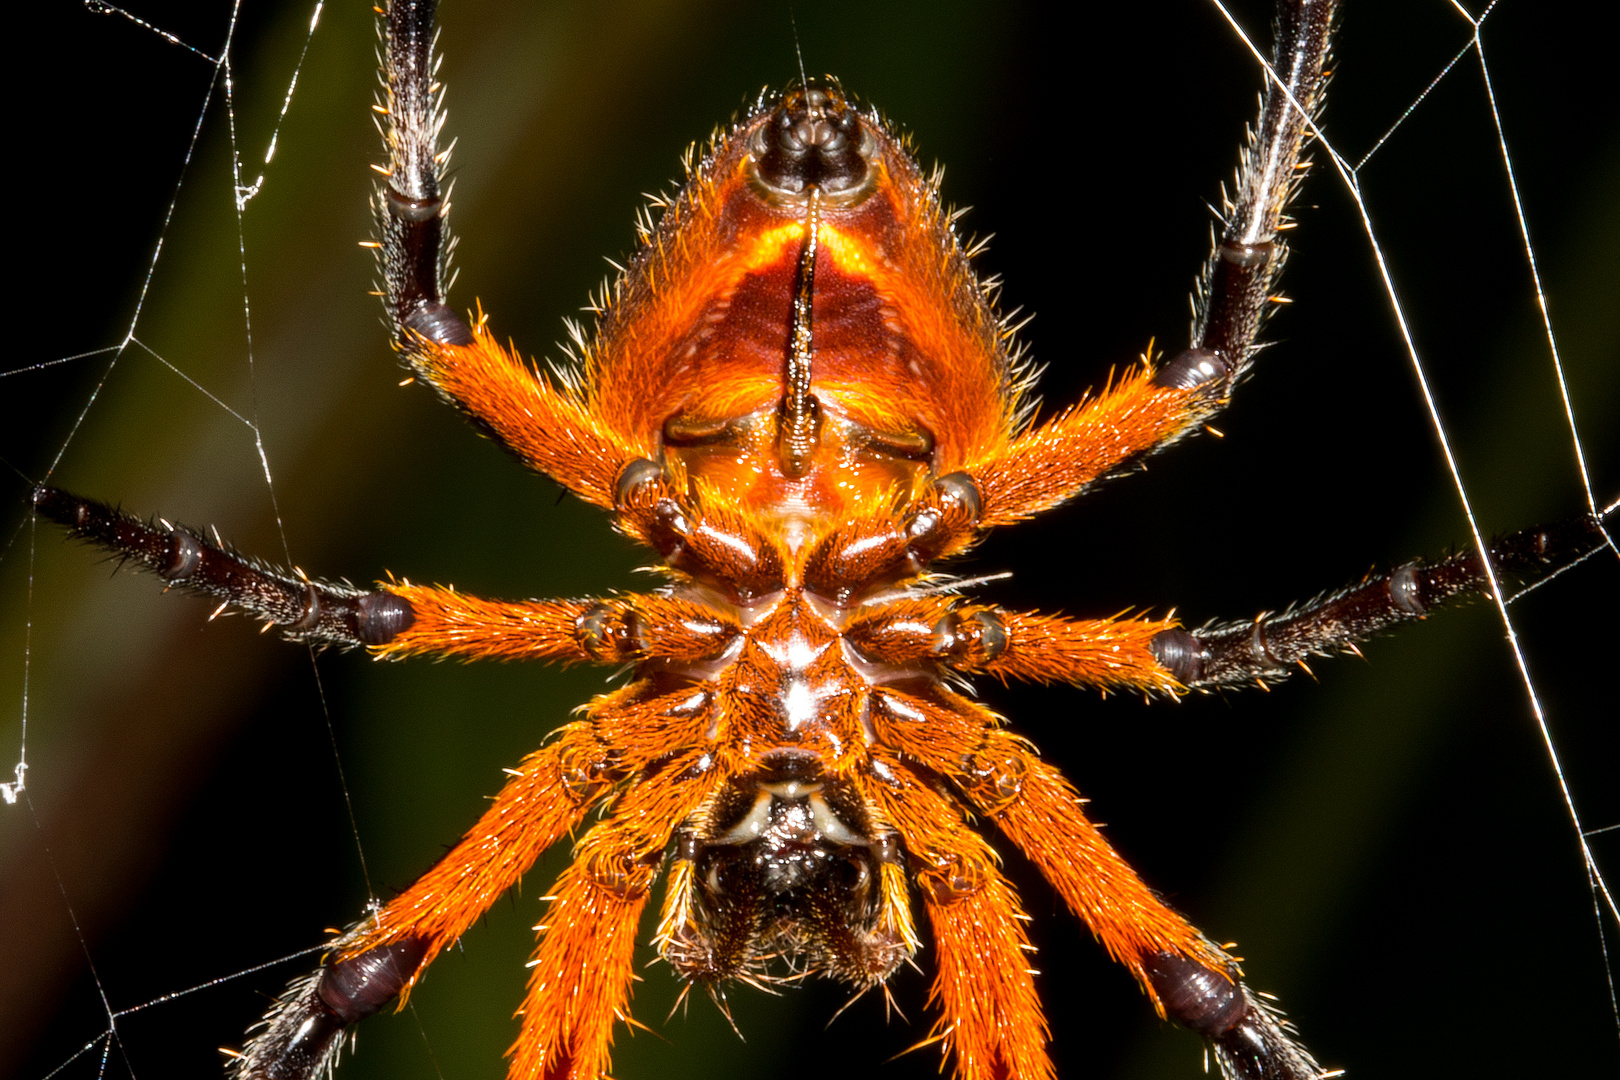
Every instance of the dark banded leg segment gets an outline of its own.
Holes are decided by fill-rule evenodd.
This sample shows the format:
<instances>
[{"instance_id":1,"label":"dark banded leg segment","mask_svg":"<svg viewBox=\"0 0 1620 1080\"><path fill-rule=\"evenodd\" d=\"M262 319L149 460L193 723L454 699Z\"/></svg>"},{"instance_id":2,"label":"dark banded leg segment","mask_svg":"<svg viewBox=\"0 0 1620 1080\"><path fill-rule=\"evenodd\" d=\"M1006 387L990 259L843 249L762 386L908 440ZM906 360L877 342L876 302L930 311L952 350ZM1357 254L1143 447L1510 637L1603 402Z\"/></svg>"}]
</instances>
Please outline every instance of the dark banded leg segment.
<instances>
[{"instance_id":1,"label":"dark banded leg segment","mask_svg":"<svg viewBox=\"0 0 1620 1080\"><path fill-rule=\"evenodd\" d=\"M342 1048L343 1034L350 1025L373 1014L397 996L421 966L428 953L427 941L413 936L327 965L292 983L252 1033L250 1040L228 1069L232 1080L308 1080L330 1076Z\"/></svg>"},{"instance_id":2,"label":"dark banded leg segment","mask_svg":"<svg viewBox=\"0 0 1620 1080\"><path fill-rule=\"evenodd\" d=\"M1186 956L1165 952L1145 959L1144 969L1168 1017L1207 1040L1225 1080L1317 1080L1325 1073L1298 1040L1291 1024L1272 1006L1264 1002L1233 973L1216 971Z\"/></svg>"},{"instance_id":3,"label":"dark banded leg segment","mask_svg":"<svg viewBox=\"0 0 1620 1080\"><path fill-rule=\"evenodd\" d=\"M1242 152L1236 193L1226 198L1222 211L1225 226L1198 279L1192 345L1163 364L1155 373L1156 386L1186 390L1209 384L1222 386L1224 395L1248 367L1255 353L1255 341L1271 305L1272 289L1287 254L1279 235L1287 208L1304 173L1302 154L1310 118L1320 109L1322 81L1335 0L1286 0L1277 4L1277 29L1273 68L1282 85L1268 81L1256 134Z\"/></svg>"},{"instance_id":4,"label":"dark banded leg segment","mask_svg":"<svg viewBox=\"0 0 1620 1080\"><path fill-rule=\"evenodd\" d=\"M1442 604L1490 592L1489 580L1477 551L1468 550L1431 564L1412 562L1354 585L1245 623L1212 624L1195 631L1174 628L1157 634L1149 644L1156 659L1185 687L1204 688L1273 682L1292 674L1310 656L1351 650L1354 644L1416 619ZM1522 530L1492 543L1486 550L1499 578L1531 584L1584 559L1608 543L1597 519L1583 516L1557 525Z\"/></svg>"},{"instance_id":5,"label":"dark banded leg segment","mask_svg":"<svg viewBox=\"0 0 1620 1080\"><path fill-rule=\"evenodd\" d=\"M1198 280L1192 347L1161 368L1161 386L1191 386L1212 378L1222 378L1228 388L1243 374L1254 354L1256 337L1271 306L1273 284L1287 254L1279 235L1288 205L1304 173L1301 162L1310 119L1319 109L1335 0L1283 0L1276 5L1276 48L1271 62L1279 84L1268 80L1257 131L1242 153L1236 190L1223 205L1224 228Z\"/></svg>"},{"instance_id":6,"label":"dark banded leg segment","mask_svg":"<svg viewBox=\"0 0 1620 1080\"><path fill-rule=\"evenodd\" d=\"M32 502L40 514L68 528L72 537L91 542L160 577L170 587L221 600L225 605L277 627L288 640L349 648L384 645L410 627L416 618L409 600L385 590L364 590L345 584L314 580L244 555L195 530L158 519L148 523L122 510L57 489L43 486L34 490Z\"/></svg>"},{"instance_id":7,"label":"dark banded leg segment","mask_svg":"<svg viewBox=\"0 0 1620 1080\"><path fill-rule=\"evenodd\" d=\"M388 314L398 344L409 354L418 339L440 344L467 345L474 340L468 325L443 302L452 244L446 220L447 206L441 184L449 153L440 154L438 146L442 117L434 51L435 0L389 0L383 13L384 99L378 106L389 162L377 194L378 259Z\"/></svg>"}]
</instances>

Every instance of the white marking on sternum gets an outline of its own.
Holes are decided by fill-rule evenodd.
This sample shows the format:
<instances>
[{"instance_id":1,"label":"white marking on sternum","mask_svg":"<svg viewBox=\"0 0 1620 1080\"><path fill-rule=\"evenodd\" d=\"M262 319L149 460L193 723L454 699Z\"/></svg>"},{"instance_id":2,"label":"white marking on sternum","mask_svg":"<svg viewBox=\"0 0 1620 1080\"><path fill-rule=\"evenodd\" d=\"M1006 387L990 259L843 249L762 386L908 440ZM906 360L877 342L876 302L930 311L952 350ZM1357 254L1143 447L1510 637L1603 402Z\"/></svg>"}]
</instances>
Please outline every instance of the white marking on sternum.
<instances>
[{"instance_id":1,"label":"white marking on sternum","mask_svg":"<svg viewBox=\"0 0 1620 1080\"><path fill-rule=\"evenodd\" d=\"M821 699L829 693L836 693L836 687L817 688L815 681L804 678L804 674L826 651L832 641L814 644L800 629L796 629L781 642L761 642L761 650L781 668L782 681L779 702L784 722L788 732L796 732L817 719L820 712Z\"/></svg>"},{"instance_id":2,"label":"white marking on sternum","mask_svg":"<svg viewBox=\"0 0 1620 1080\"><path fill-rule=\"evenodd\" d=\"M798 731L802 726L816 719L818 712L818 697L808 682L798 678L790 678L781 697L782 710L788 731Z\"/></svg>"}]
</instances>

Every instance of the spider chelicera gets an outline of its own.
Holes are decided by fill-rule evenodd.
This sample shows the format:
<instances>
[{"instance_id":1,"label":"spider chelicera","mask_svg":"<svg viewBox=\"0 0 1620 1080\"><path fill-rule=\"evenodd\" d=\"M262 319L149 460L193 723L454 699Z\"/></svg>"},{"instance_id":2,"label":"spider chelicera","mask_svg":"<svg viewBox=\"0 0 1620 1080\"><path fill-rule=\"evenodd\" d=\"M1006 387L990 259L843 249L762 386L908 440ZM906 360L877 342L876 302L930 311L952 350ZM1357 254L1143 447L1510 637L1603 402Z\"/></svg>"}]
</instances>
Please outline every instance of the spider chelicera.
<instances>
[{"instance_id":1,"label":"spider chelicera","mask_svg":"<svg viewBox=\"0 0 1620 1080\"><path fill-rule=\"evenodd\" d=\"M786 789L796 784L813 784L815 777L807 780L795 771L803 768L799 765L782 765L783 773L779 776L774 773L759 782L766 784L766 788L760 790L769 790L774 798L780 798L791 807L809 807L812 819L820 822L826 835L839 836L845 841L851 840L849 836L838 833L837 827L828 824L816 815L820 810L813 801L813 796L797 797L794 792ZM692 445L705 445L703 440L713 438L713 433L694 429L680 431L668 440L668 445L680 445L684 439ZM908 460L912 459L906 455L916 453L915 447L896 443L885 448L883 452L888 456ZM1403 590L1407 583L1406 578L1397 578L1397 585ZM978 495L963 495L958 491L954 497L959 496L970 501ZM1188 670L1181 672L1187 681L1193 681ZM1407 614L1416 614L1415 610L1402 605ZM865 836L863 842L870 844L873 839L869 836ZM749 821L748 815L739 816L739 821ZM61 505L57 503L56 508L60 515L63 509ZM382 616L386 622L388 615L386 609ZM1177 670L1173 663L1169 666L1173 672ZM44 503L49 504L51 500L47 498ZM182 569L186 560L182 559ZM839 816L834 812L834 819ZM868 873L873 868L867 867ZM846 820L844 826L849 824Z\"/></svg>"}]
</instances>

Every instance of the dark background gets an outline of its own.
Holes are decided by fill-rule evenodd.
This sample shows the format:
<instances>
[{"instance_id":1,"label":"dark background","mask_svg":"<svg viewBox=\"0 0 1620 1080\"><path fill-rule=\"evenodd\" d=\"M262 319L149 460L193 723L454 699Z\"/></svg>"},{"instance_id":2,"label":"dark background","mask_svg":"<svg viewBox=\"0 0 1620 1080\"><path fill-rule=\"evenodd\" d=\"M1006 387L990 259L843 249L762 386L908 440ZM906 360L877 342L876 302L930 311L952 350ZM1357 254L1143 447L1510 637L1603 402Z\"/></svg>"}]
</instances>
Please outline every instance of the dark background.
<instances>
[{"instance_id":1,"label":"dark background","mask_svg":"<svg viewBox=\"0 0 1620 1080\"><path fill-rule=\"evenodd\" d=\"M360 914L368 892L345 801L350 799L372 891L385 897L420 873L471 822L510 766L602 683L600 671L370 662L308 655L106 566L21 513L27 483L39 478L222 532L247 550L366 582L386 570L494 596L574 595L645 586L637 553L595 512L514 466L418 389L402 390L366 288L373 32L364 2L326 8L268 172L261 159L309 20L308 5L247 5L235 30L235 119L246 180L267 173L243 220L254 360L249 378L226 114L216 97L166 231L165 212L213 67L123 20L69 3L29 8L15 41L46 62L14 100L11 342L0 375L0 458L6 474L0 573L0 739L12 746L28 677L28 803L0 809L0 1075L43 1078L121 1014L104 1073L101 1043L55 1076L205 1077L307 958L203 986L307 947ZM1361 1077L1598 1075L1616 1067L1616 1025L1580 854L1493 611L1484 604L1438 617L1276 690L1165 704L987 685L983 694L1075 779L1125 855L1216 940L1237 940L1254 986L1278 994L1324 1062ZM1039 313L1029 330L1047 402L1066 402L1147 347L1185 341L1186 295L1260 82L1255 65L1208 4L1086 5L1079 32L1040 4L803 5L795 14L807 68L834 72L914 133L924 163L945 162L947 198L974 206L964 230L997 235L982 269L1006 276L1005 305ZM1276 343L1220 428L1085 500L986 542L964 570L1017 575L985 589L998 602L1091 614L1174 606L1188 621L1247 615L1468 538L1351 202L1321 157L1302 201ZM452 0L443 12L461 275L452 302L483 305L524 350L545 355L613 257L629 251L638 196L674 179L678 153L757 90L796 74L788 8L744 3L523 4ZM1468 55L1361 174L1483 528L1503 531L1577 512L1582 502L1478 72ZM1620 140L1603 34L1520 0L1488 21L1485 44L1599 499L1620 494L1615 343L1620 332ZM616 1076L934 1077L932 1050L888 1061L927 1032L926 976L902 971L889 1023L875 994L824 1028L845 992L821 983L777 997L733 993L741 1043L704 1000L665 1025L675 983L656 965L637 989L636 1015L653 1029L619 1037ZM499 1077L554 853L426 978L406 1016L369 1021L342 1077ZM1610 652L1620 573L1610 557L1560 579L1513 610L1588 828L1620 824ZM1165 1025L1010 851L1032 925L1061 1076L1199 1076L1198 1041ZM1347 154L1364 153L1469 37L1449 4L1349 3L1324 125ZM141 348L37 368L122 339L159 234L167 244L136 329L140 342L262 428L281 530L250 430ZM131 8L208 53L222 48L226 12ZM1265 40L1266 7L1247 3L1238 17ZM1613 873L1619 831L1592 840Z\"/></svg>"}]
</instances>

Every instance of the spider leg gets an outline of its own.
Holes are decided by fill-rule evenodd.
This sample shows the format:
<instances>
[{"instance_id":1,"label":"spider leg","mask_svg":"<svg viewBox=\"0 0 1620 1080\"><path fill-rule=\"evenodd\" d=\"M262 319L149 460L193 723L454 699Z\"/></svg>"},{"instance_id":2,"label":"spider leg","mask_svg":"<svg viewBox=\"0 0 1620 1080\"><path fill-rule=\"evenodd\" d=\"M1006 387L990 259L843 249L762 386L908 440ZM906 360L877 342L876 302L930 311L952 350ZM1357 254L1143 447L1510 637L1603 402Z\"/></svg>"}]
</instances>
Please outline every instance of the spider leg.
<instances>
[{"instance_id":1,"label":"spider leg","mask_svg":"<svg viewBox=\"0 0 1620 1080\"><path fill-rule=\"evenodd\" d=\"M393 582L372 590L316 579L244 555L194 529L162 521L150 523L96 501L44 486L35 490L32 501L40 513L68 527L73 537L94 543L161 577L170 587L217 599L278 629L289 640L349 648L366 647L386 656L428 655L626 664L652 654L692 663L717 656L741 629L711 608L670 597L647 595L598 600L534 600L511 602L485 600L448 589Z\"/></svg>"},{"instance_id":2,"label":"spider leg","mask_svg":"<svg viewBox=\"0 0 1620 1080\"><path fill-rule=\"evenodd\" d=\"M1238 962L1206 938L1148 888L1083 813L1084 801L1056 769L1042 762L1023 741L1004 731L990 731L967 763L946 773L1036 866L1114 958L1132 972L1159 1012L1206 1038L1227 1080L1317 1080L1324 1072L1296 1038L1291 1026L1241 980Z\"/></svg>"},{"instance_id":3,"label":"spider leg","mask_svg":"<svg viewBox=\"0 0 1620 1080\"><path fill-rule=\"evenodd\" d=\"M335 940L321 969L292 983L261 1023L234 1065L236 1080L312 1080L335 1063L345 1029L399 996L403 999L436 955L459 938L539 857L609 795L617 782L634 773L661 774L657 782L633 784L620 798L612 825L590 833L553 906L552 926L565 927L553 951L585 948L594 916L626 920L623 930L633 936L635 917L599 896L652 875L670 831L713 786L712 763L699 752L670 762L670 748L698 743L709 718L687 690L659 695L649 683L634 683L591 702L587 720L564 725L552 743L525 759L478 822L444 858L397 897ZM546 1045L595 1046L606 1068L606 1036L628 990L622 986L596 1017L576 1018L569 1003L555 1002L531 984L531 1006L563 1010ZM513 1076L538 1076L541 1058ZM584 1043L573 1034L583 1024L595 1024ZM639 911L641 902L627 892L619 899ZM521 1042L512 1052L525 1061Z\"/></svg>"},{"instance_id":4,"label":"spider leg","mask_svg":"<svg viewBox=\"0 0 1620 1080\"><path fill-rule=\"evenodd\" d=\"M930 996L942 1013L926 1043L937 1042L956 1057L956 1075L963 1080L1049 1080L1056 1075L1044 1047L1049 1033L1034 986L1030 944L1022 924L1028 920L1010 883L998 872L994 852L965 822L959 808L900 764L877 762L865 792L899 832L913 864L933 929L936 976Z\"/></svg>"},{"instance_id":5,"label":"spider leg","mask_svg":"<svg viewBox=\"0 0 1620 1080\"><path fill-rule=\"evenodd\" d=\"M1223 200L1224 227L1198 280L1191 346L1160 366L1135 371L1097 397L1066 410L1053 419L1019 436L998 453L964 467L984 496L983 528L1018 521L1072 498L1096 480L1195 431L1223 407L1257 351L1255 338L1274 299L1272 288L1286 252L1279 233L1286 227L1285 210L1306 167L1301 158L1311 117L1320 102L1334 0L1278 0L1276 44L1256 131L1243 153L1235 195Z\"/></svg>"},{"instance_id":6,"label":"spider leg","mask_svg":"<svg viewBox=\"0 0 1620 1080\"><path fill-rule=\"evenodd\" d=\"M1415 561L1275 613L1265 613L1249 621L1212 624L1191 632L1172 619L1119 618L1087 620L968 604L949 596L913 596L865 607L845 630L846 639L870 660L897 665L933 661L965 674L983 673L1006 679L1164 693L1275 682L1299 670L1309 656L1354 651L1355 645L1409 621L1421 619L1436 607L1490 593L1490 579L1478 554L1470 549L1433 562ZM1610 544L1599 519L1584 515L1555 525L1530 528L1498 539L1486 548L1495 575L1528 587L1578 563Z\"/></svg>"},{"instance_id":7,"label":"spider leg","mask_svg":"<svg viewBox=\"0 0 1620 1080\"><path fill-rule=\"evenodd\" d=\"M407 993L432 959L465 932L504 891L513 886L541 853L577 825L591 805L608 792L609 763L589 723L573 723L562 729L559 739L524 760L473 828L443 859L398 897L333 942L326 962L314 972L293 982L270 1010L232 1066L235 1080L308 1080L327 1075L341 1049L345 1028Z\"/></svg>"},{"instance_id":8,"label":"spider leg","mask_svg":"<svg viewBox=\"0 0 1620 1080\"><path fill-rule=\"evenodd\" d=\"M1040 426L1021 434L989 458L968 465L964 470L978 486L984 507L977 525L986 529L1021 521L1077 496L1098 480L1118 472L1147 453L1162 450L1192 432L1224 406L1228 395L1223 369L1211 368L1212 377L1196 384L1162 383L1160 376L1171 369L1144 367L1133 370L1098 395L1066 409Z\"/></svg>"},{"instance_id":9,"label":"spider leg","mask_svg":"<svg viewBox=\"0 0 1620 1080\"><path fill-rule=\"evenodd\" d=\"M492 601L443 588L405 584L387 585L388 592L409 603L415 617L410 626L374 651L385 656L427 655L503 659L535 659L623 664L653 656L690 663L716 658L742 629L715 608L668 596L632 595L608 599Z\"/></svg>"},{"instance_id":10,"label":"spider leg","mask_svg":"<svg viewBox=\"0 0 1620 1080\"><path fill-rule=\"evenodd\" d=\"M290 640L350 648L383 644L410 626L413 614L408 602L385 589L363 590L348 584L309 579L299 571L276 567L240 553L198 531L159 520L149 523L108 505L53 488L38 487L31 498L39 513L69 528L71 536L94 543L161 577L171 587L213 598L276 627Z\"/></svg>"},{"instance_id":11,"label":"spider leg","mask_svg":"<svg viewBox=\"0 0 1620 1080\"><path fill-rule=\"evenodd\" d=\"M471 329L443 303L452 242L447 223L448 203L441 186L450 153L438 151L438 140L443 121L442 88L437 79L435 0L389 0L380 11L379 31L383 37L382 99L374 107L389 157L388 166L377 170L384 178L375 196L379 241L376 245L386 309L398 345L408 356L422 342L465 345L472 342Z\"/></svg>"},{"instance_id":12,"label":"spider leg","mask_svg":"<svg viewBox=\"0 0 1620 1080\"><path fill-rule=\"evenodd\" d=\"M580 397L530 369L492 339L481 321L471 326L445 302L453 242L448 225L449 199L443 180L451 151L438 149L443 120L442 87L437 81L435 0L389 0L380 11L383 96L375 107L388 156L375 201L378 269L388 320L405 363L419 377L513 455L597 505L612 506L613 481L627 460L647 456L652 447L631 447L594 422Z\"/></svg>"},{"instance_id":13,"label":"spider leg","mask_svg":"<svg viewBox=\"0 0 1620 1080\"><path fill-rule=\"evenodd\" d=\"M593 829L581 841L575 860L554 888L521 1013L521 1032L510 1050L509 1080L595 1080L606 1075L614 1023L627 1018L636 928L675 826L707 800L721 778L705 751L696 750L665 763L619 796L612 818Z\"/></svg>"},{"instance_id":14,"label":"spider leg","mask_svg":"<svg viewBox=\"0 0 1620 1080\"><path fill-rule=\"evenodd\" d=\"M935 662L965 674L985 673L1001 678L1047 683L1062 682L1105 690L1130 689L1174 694L1180 687L1156 657L1150 645L1161 634L1178 626L1176 620L1129 617L1082 619L1029 612L1013 612L981 604L965 604L949 595L910 597L864 608L845 629L845 639L867 659L899 666Z\"/></svg>"},{"instance_id":15,"label":"spider leg","mask_svg":"<svg viewBox=\"0 0 1620 1080\"><path fill-rule=\"evenodd\" d=\"M1442 604L1491 593L1491 579L1478 552L1470 549L1432 563L1415 561L1273 614L1263 614L1250 621L1209 625L1196 631L1169 628L1151 638L1152 655L1185 687L1204 688L1273 682L1298 670L1309 656L1354 650L1354 644L1416 619ZM1494 571L1529 585L1577 563L1609 544L1600 521L1585 515L1560 524L1526 529L1494 541L1485 550Z\"/></svg>"},{"instance_id":16,"label":"spider leg","mask_svg":"<svg viewBox=\"0 0 1620 1080\"><path fill-rule=\"evenodd\" d=\"M657 455L656 447L628 441L601 422L578 394L534 370L493 338L482 321L469 332L469 341L415 342L406 354L412 370L473 422L474 426L530 468L546 474L590 503L609 509L615 507L616 483L627 464Z\"/></svg>"},{"instance_id":17,"label":"spider leg","mask_svg":"<svg viewBox=\"0 0 1620 1080\"><path fill-rule=\"evenodd\" d=\"M992 820L1034 864L1116 960L1132 972L1161 1015L1176 1020L1209 1040L1228 1080L1316 1080L1322 1073L1282 1017L1241 982L1237 962L1169 907L1144 882L1085 816L1084 801L1057 770L1041 761L1027 742L999 727L999 719L987 709L938 686L926 694L885 688L874 693L873 712L883 744L957 786L976 810ZM937 847L915 846L907 829L923 830L929 821L956 821L949 800L929 786L914 785L899 796L873 785L912 851L953 851L955 833L931 841ZM937 938L943 934L934 898L929 901ZM951 1016L951 1000L937 991Z\"/></svg>"}]
</instances>

